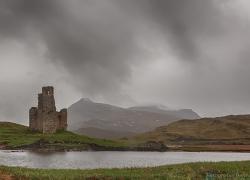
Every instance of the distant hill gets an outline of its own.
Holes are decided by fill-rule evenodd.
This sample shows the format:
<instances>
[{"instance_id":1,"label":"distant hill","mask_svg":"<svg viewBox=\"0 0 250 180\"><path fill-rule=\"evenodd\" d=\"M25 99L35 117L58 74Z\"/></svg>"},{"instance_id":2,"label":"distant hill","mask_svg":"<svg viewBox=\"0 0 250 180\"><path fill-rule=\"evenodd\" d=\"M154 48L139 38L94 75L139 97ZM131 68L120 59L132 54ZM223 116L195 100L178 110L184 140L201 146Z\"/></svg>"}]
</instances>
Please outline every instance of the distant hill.
<instances>
[{"instance_id":1,"label":"distant hill","mask_svg":"<svg viewBox=\"0 0 250 180\"><path fill-rule=\"evenodd\" d=\"M244 144L249 144L250 140L250 115L233 115L229 116L212 118L205 118L194 120L182 120L174 122L168 125L157 128L153 131L142 134L136 136L135 139L142 141L146 141L150 140L161 141L172 144L215 144L226 143L231 144L229 143Z\"/></svg>"},{"instance_id":2,"label":"distant hill","mask_svg":"<svg viewBox=\"0 0 250 180\"><path fill-rule=\"evenodd\" d=\"M150 131L157 127L168 124L177 120L182 119L184 115L185 118L198 118L199 116L191 110L187 110L188 112L186 117L184 111L186 110L174 111L166 111L159 109L157 112L157 109L152 110L146 109L139 109L142 107L123 108L107 104L94 102L88 99L83 99L70 106L68 109L69 114L68 123L69 124L68 129L74 132L81 134L87 135L92 137L107 138L119 138L145 132Z\"/></svg>"},{"instance_id":3,"label":"distant hill","mask_svg":"<svg viewBox=\"0 0 250 180\"><path fill-rule=\"evenodd\" d=\"M129 109L139 111L144 111L158 113L171 115L176 117L180 119L197 119L201 117L195 112L191 109L187 109L173 110L169 109L166 107L162 105L153 105L151 106L137 106L129 108Z\"/></svg>"},{"instance_id":4,"label":"distant hill","mask_svg":"<svg viewBox=\"0 0 250 180\"><path fill-rule=\"evenodd\" d=\"M91 137L97 138L104 137L108 139L111 139L115 137L118 138L123 138L123 137L136 135L137 134L129 131L128 132L124 131L107 130L93 127L88 127L86 128L81 128L75 131L75 133L87 135Z\"/></svg>"}]
</instances>

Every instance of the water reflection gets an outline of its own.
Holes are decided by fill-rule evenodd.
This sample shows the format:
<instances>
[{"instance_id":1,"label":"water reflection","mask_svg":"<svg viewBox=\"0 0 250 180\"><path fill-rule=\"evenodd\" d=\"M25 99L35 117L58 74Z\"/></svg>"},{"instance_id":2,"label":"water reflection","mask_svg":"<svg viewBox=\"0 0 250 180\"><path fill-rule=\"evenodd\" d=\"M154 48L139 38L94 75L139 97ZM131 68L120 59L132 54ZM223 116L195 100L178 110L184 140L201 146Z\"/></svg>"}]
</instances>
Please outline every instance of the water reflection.
<instances>
[{"instance_id":1,"label":"water reflection","mask_svg":"<svg viewBox=\"0 0 250 180\"><path fill-rule=\"evenodd\" d=\"M111 168L134 167L139 167L156 166L168 164L174 164L190 162L207 161L231 161L250 160L250 153L228 153L206 152L111 152L107 151L101 152L93 152L89 151L83 152L64 152L48 153L24 151L22 152L0 151L0 164L10 166L20 166L34 168L67 168L76 169L80 168L82 169L105 168Z\"/></svg>"}]
</instances>

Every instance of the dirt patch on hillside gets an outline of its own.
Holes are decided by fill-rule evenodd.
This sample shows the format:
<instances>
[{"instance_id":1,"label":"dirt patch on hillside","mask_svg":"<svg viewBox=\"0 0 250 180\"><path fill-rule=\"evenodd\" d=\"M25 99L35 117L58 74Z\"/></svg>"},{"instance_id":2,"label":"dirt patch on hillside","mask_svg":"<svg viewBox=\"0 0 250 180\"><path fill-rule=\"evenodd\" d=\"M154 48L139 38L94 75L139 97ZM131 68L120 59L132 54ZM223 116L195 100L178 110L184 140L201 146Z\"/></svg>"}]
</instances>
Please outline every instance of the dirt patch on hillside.
<instances>
[{"instance_id":1,"label":"dirt patch on hillside","mask_svg":"<svg viewBox=\"0 0 250 180\"><path fill-rule=\"evenodd\" d=\"M0 150L2 150L6 148L6 145L2 144L0 144Z\"/></svg>"},{"instance_id":2,"label":"dirt patch on hillside","mask_svg":"<svg viewBox=\"0 0 250 180\"><path fill-rule=\"evenodd\" d=\"M10 175L4 173L0 171L0 180L14 180L17 178L15 178Z\"/></svg>"}]
</instances>

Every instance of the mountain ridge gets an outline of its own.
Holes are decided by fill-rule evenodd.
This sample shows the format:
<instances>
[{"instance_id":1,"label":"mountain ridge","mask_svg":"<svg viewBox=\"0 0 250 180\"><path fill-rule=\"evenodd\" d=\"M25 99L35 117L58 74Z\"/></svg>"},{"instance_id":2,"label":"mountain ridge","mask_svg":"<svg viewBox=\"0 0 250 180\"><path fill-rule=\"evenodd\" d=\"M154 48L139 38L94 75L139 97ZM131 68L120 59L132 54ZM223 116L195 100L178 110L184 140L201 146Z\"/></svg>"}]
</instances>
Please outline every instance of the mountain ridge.
<instances>
[{"instance_id":1,"label":"mountain ridge","mask_svg":"<svg viewBox=\"0 0 250 180\"><path fill-rule=\"evenodd\" d=\"M136 109L136 107L124 108L108 104L102 103L97 103L87 98L82 98L68 108L69 114L69 124L68 129L74 132L94 137L106 138L120 138L126 136L131 136L138 133L141 133L152 130L157 127L168 124L175 121L183 118L184 117L177 115L183 111L181 109L180 111L176 110L173 111L169 110L164 111L162 109L157 112L157 110L153 111ZM193 112L193 118L197 118L198 116L195 112L191 111L189 112ZM101 137L99 135L98 129L103 132ZM91 127L94 132L89 132ZM186 118L190 118L189 116L185 116ZM112 132L115 134L112 136Z\"/></svg>"}]
</instances>

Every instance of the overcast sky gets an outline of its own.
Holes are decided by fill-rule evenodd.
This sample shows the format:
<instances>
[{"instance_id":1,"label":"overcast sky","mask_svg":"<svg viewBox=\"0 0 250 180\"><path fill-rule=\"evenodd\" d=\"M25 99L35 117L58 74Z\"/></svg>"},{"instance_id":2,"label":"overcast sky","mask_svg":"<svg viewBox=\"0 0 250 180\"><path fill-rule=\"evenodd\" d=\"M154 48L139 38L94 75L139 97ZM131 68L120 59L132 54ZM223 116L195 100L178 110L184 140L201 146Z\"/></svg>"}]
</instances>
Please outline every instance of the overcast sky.
<instances>
[{"instance_id":1,"label":"overcast sky","mask_svg":"<svg viewBox=\"0 0 250 180\"><path fill-rule=\"evenodd\" d=\"M250 0L244 0L52 0L0 0L0 120L27 123L29 107L37 105L37 94L44 85L55 85L57 108L67 107L82 97L87 97L93 100L127 107L135 105L148 104L162 104L174 108L191 108L202 116L216 116L234 114L250 113Z\"/></svg>"}]
</instances>

